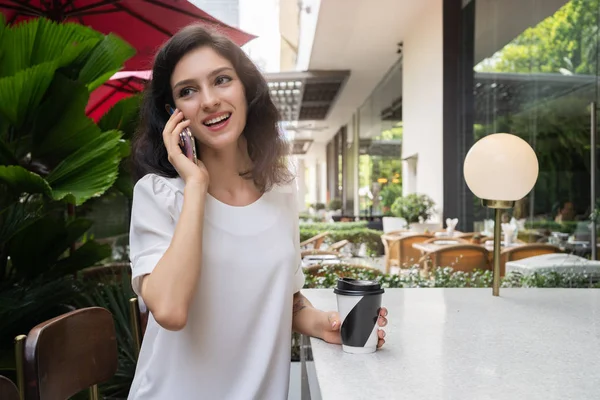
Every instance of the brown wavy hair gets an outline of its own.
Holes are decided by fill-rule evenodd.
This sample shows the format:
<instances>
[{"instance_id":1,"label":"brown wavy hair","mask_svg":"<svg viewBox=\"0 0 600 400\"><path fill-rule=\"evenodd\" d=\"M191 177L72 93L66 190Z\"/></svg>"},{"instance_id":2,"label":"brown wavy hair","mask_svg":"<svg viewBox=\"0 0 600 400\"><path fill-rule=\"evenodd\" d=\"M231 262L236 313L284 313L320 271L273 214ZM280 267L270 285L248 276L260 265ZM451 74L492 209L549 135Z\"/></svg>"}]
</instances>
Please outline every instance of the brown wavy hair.
<instances>
[{"instance_id":1,"label":"brown wavy hair","mask_svg":"<svg viewBox=\"0 0 600 400\"><path fill-rule=\"evenodd\" d=\"M286 157L289 152L289 147L278 127L279 113L270 96L269 88L263 76L254 64L236 44L226 37L196 24L185 27L168 40L159 50L155 57L152 72L152 79L146 87L143 94L140 112L140 123L134 138L132 148L132 172L136 181L145 175L151 173L171 178L179 175L168 159L168 155L162 137L162 132L169 117L165 110L165 104L174 104L170 83L171 76L175 67L182 57L200 47L209 46L217 53L231 62L244 87L247 104L247 113L246 124L242 133L247 141L248 152L253 164L252 170L241 172L240 176L253 180L259 189L266 192L273 186L289 182L292 177L287 165Z\"/></svg>"}]
</instances>

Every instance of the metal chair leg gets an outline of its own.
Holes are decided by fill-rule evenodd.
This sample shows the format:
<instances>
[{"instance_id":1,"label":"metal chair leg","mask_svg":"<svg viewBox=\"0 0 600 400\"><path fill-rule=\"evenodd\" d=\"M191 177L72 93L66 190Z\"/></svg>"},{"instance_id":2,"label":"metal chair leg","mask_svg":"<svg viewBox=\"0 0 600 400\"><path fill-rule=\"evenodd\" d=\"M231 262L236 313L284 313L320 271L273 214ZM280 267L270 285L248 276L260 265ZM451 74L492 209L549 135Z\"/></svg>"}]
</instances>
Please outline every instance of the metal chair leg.
<instances>
[{"instance_id":1,"label":"metal chair leg","mask_svg":"<svg viewBox=\"0 0 600 400\"><path fill-rule=\"evenodd\" d=\"M96 385L94 385L89 388L89 396L90 400L99 400L100 397L99 396L98 386Z\"/></svg>"},{"instance_id":2,"label":"metal chair leg","mask_svg":"<svg viewBox=\"0 0 600 400\"><path fill-rule=\"evenodd\" d=\"M136 353L136 358L139 357L140 349L141 351L142 336L140 320L141 318L139 307L139 303L137 298L132 298L129 300L130 310L130 327L132 332Z\"/></svg>"},{"instance_id":3,"label":"metal chair leg","mask_svg":"<svg viewBox=\"0 0 600 400\"><path fill-rule=\"evenodd\" d=\"M25 400L25 389L24 366L24 354L26 335L18 335L15 339L15 356L16 366L17 384L19 392L19 396L21 400Z\"/></svg>"}]
</instances>

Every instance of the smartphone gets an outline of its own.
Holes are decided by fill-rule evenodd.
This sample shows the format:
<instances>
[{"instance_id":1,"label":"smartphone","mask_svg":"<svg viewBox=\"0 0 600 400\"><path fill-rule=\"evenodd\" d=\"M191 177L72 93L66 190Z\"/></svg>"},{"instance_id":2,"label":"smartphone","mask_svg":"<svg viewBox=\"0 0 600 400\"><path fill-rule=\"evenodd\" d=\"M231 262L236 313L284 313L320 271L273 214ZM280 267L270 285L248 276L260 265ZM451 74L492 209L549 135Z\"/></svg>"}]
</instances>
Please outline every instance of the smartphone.
<instances>
[{"instance_id":1,"label":"smartphone","mask_svg":"<svg viewBox=\"0 0 600 400\"><path fill-rule=\"evenodd\" d=\"M196 164L197 164L197 154L195 140L188 126L180 134L180 140L179 144L185 156ZM174 111L173 107L167 104L166 109L169 115L173 115Z\"/></svg>"}]
</instances>

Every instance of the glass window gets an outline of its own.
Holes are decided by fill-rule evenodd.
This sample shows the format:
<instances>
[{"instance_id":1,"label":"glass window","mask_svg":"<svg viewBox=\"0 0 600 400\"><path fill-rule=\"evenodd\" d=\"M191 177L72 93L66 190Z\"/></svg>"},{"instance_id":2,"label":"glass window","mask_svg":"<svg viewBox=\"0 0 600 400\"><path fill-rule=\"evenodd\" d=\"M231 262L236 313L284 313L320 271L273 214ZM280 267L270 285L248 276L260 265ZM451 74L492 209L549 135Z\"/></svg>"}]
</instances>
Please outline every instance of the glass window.
<instances>
[{"instance_id":1,"label":"glass window","mask_svg":"<svg viewBox=\"0 0 600 400\"><path fill-rule=\"evenodd\" d=\"M392 201L402 193L402 169L401 152L402 130L402 64L401 59L393 66L359 110L359 135L360 141L358 174L359 172L359 208L362 215L383 215L389 212Z\"/></svg>"},{"instance_id":2,"label":"glass window","mask_svg":"<svg viewBox=\"0 0 600 400\"><path fill-rule=\"evenodd\" d=\"M490 133L505 132L516 134L530 143L538 156L540 171L535 189L504 216L506 222L512 218L521 223L519 238L528 241L551 241L561 238L584 241L590 239L589 218L592 209L590 194L590 115L592 103L598 100L598 30L599 0L575 0L560 2L524 0L518 2L484 1L474 0L466 7L475 7L473 88L474 106L472 135L475 141ZM474 230L484 230L484 220L493 218L492 211L481 206L478 199L474 199Z\"/></svg>"}]
</instances>

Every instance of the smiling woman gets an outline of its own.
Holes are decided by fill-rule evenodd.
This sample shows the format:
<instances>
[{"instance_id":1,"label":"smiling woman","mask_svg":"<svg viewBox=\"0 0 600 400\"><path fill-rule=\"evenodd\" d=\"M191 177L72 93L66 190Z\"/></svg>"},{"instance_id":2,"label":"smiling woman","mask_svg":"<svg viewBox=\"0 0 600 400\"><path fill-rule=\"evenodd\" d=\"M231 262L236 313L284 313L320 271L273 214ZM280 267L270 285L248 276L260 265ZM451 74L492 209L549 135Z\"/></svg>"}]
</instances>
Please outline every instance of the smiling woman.
<instances>
[{"instance_id":1,"label":"smiling woman","mask_svg":"<svg viewBox=\"0 0 600 400\"><path fill-rule=\"evenodd\" d=\"M237 45L225 37L207 30L200 26L193 25L183 29L163 46L155 57L152 78L144 94L141 113L141 123L133 143L134 173L136 180L149 173L153 173L172 178L179 175L169 160L162 133L169 116L165 111L165 105L169 104L183 112L184 117L190 121L190 129L198 142L198 152L201 160L207 148L225 146L233 141L244 142L247 147L248 168L240 172L244 177L253 180L263 191L268 190L274 185L289 181L290 177L285 158L289 148L277 126L279 117L277 109L270 97L268 85L259 70Z\"/></svg>"},{"instance_id":2,"label":"smiling woman","mask_svg":"<svg viewBox=\"0 0 600 400\"><path fill-rule=\"evenodd\" d=\"M195 26L184 29L165 44L156 56L152 81L145 94L141 123L134 147L133 161L139 179L135 185L131 217L130 244L133 289L142 298L150 313L129 400L197 399L283 399L288 391L292 330L333 343L340 343L338 313L317 310L299 293L305 282L301 262L297 190L286 162L287 146L277 127L278 114L264 79L242 50L227 39ZM197 145L197 162L187 157L179 145L182 137L192 144L191 135ZM175 110L167 120L166 104ZM381 310L380 324L385 326L385 310ZM383 345L383 332L379 332L379 345Z\"/></svg>"}]
</instances>

